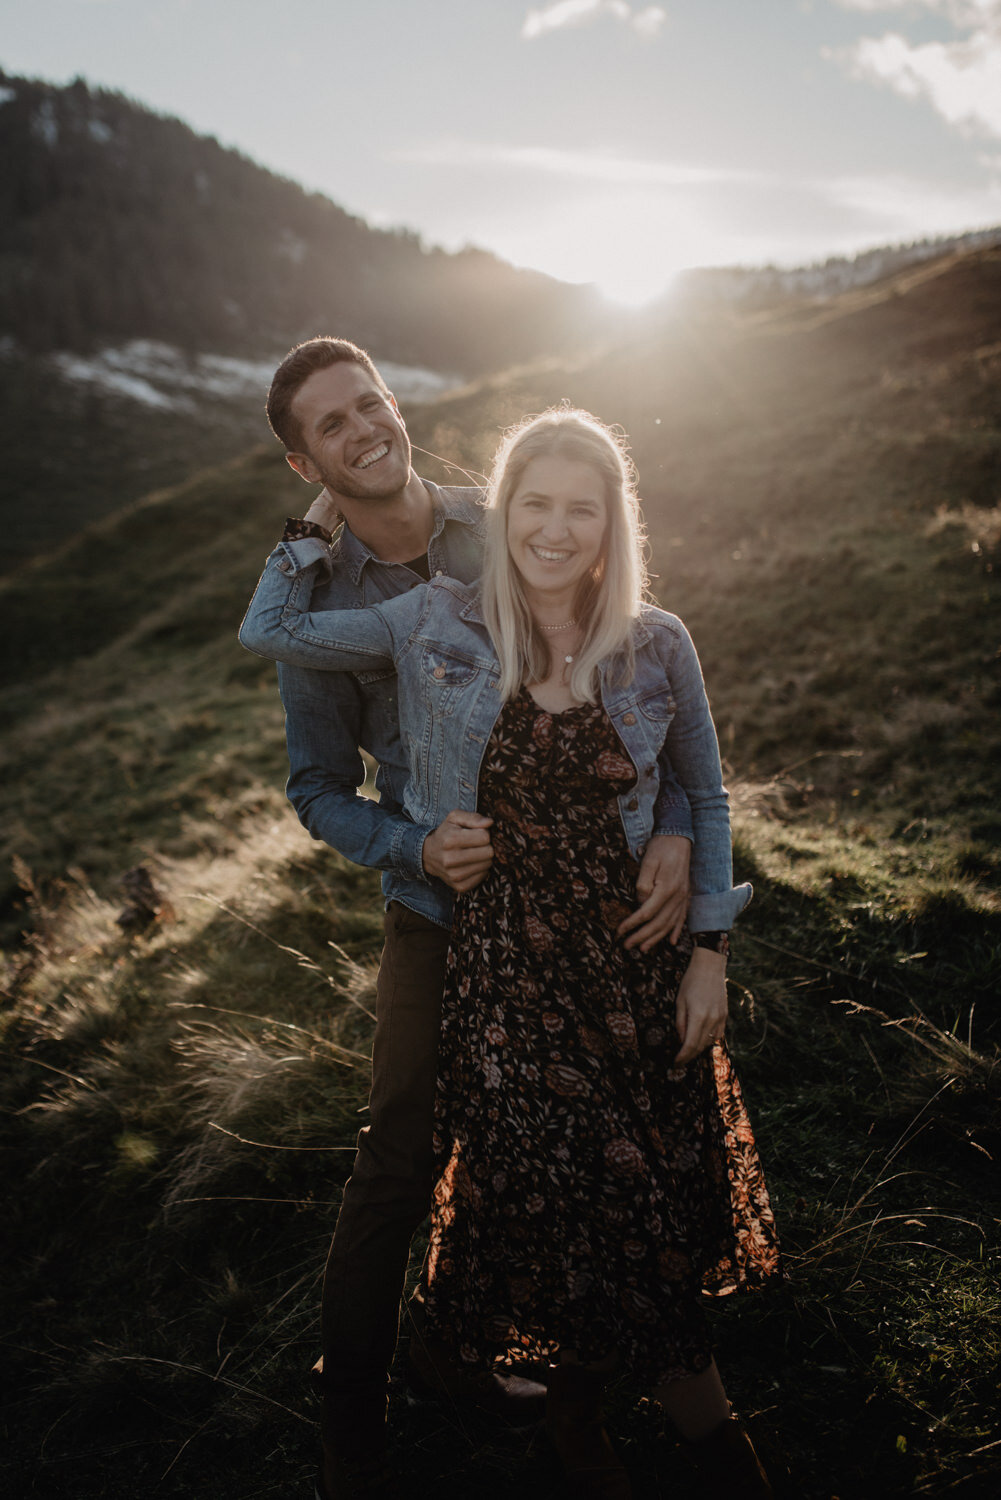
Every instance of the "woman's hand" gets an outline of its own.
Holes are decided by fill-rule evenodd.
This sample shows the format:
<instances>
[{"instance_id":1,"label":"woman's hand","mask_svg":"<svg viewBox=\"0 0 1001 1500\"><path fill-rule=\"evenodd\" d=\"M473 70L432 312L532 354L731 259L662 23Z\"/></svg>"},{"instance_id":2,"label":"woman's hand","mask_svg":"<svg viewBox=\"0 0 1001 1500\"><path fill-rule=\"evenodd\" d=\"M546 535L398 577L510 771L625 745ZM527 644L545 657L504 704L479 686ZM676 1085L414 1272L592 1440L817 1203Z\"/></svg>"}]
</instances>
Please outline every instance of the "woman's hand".
<instances>
[{"instance_id":1,"label":"woman's hand","mask_svg":"<svg viewBox=\"0 0 1001 1500\"><path fill-rule=\"evenodd\" d=\"M728 1011L726 984L726 957L709 949L696 947L680 984L676 1004L676 1023L681 1046L675 1060L677 1065L684 1065L708 1047L724 1033Z\"/></svg>"},{"instance_id":2,"label":"woman's hand","mask_svg":"<svg viewBox=\"0 0 1001 1500\"><path fill-rule=\"evenodd\" d=\"M642 903L618 926L617 936L627 938L623 946L628 949L638 946L646 953L667 935L674 944L680 938L690 898L689 868L692 845L687 836L657 835L650 838L642 860L636 884L637 895Z\"/></svg>"}]
</instances>

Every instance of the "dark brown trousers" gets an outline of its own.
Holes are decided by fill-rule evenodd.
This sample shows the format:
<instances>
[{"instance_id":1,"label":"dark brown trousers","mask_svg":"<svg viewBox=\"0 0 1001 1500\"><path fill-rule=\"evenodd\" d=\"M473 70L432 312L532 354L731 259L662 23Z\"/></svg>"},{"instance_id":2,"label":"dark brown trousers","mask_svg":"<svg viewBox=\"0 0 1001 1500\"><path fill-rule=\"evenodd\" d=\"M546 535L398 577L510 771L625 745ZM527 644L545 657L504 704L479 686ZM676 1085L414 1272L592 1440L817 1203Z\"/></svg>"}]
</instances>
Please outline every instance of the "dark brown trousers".
<instances>
[{"instance_id":1,"label":"dark brown trousers","mask_svg":"<svg viewBox=\"0 0 1001 1500\"><path fill-rule=\"evenodd\" d=\"M432 1185L432 1125L437 1055L448 931L394 901L385 915L385 943L378 975L369 1122L359 1133L355 1162L345 1190L325 1270L322 1305L323 1387L330 1397L384 1393L398 1335L400 1305L412 1236L429 1211Z\"/></svg>"}]
</instances>

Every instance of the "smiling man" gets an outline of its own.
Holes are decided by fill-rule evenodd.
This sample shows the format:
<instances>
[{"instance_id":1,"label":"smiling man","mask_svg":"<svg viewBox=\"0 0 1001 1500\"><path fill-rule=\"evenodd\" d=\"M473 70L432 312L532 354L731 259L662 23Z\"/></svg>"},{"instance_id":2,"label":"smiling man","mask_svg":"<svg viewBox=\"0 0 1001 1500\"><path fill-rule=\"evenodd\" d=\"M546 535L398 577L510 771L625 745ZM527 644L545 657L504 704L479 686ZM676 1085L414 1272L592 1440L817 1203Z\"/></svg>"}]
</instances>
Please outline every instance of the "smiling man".
<instances>
[{"instance_id":1,"label":"smiling man","mask_svg":"<svg viewBox=\"0 0 1001 1500\"><path fill-rule=\"evenodd\" d=\"M453 893L470 890L488 876L492 858L489 818L455 810L435 830L416 826L402 811L407 762L399 735L396 674L388 670L344 674L282 665L278 667L290 765L287 793L307 830L351 860L383 870L385 942L378 975L369 1114L343 1198L323 1280L322 1359L317 1368L322 1404L323 1465L316 1489L320 1500L396 1494L386 1455L387 1388L411 1239L430 1207L433 1105L442 994ZM295 580L308 570L313 609L355 608L380 602L443 573L469 583L480 573L483 534L482 491L474 487L439 487L412 472L410 440L395 401L367 353L344 339L316 338L294 348L278 368L268 396L267 416L291 466L310 484L325 486L302 520L288 520L277 565ZM652 838L637 879L639 905L619 931L627 945L656 942L680 925L687 904L689 837ZM420 1302L416 1303L409 1372L420 1387L475 1402L516 1423L540 1417L545 1391L527 1381L485 1377L474 1389L461 1385L441 1349L431 1348L420 1333ZM359 794L366 773L361 748L376 759L378 801Z\"/></svg>"}]
</instances>

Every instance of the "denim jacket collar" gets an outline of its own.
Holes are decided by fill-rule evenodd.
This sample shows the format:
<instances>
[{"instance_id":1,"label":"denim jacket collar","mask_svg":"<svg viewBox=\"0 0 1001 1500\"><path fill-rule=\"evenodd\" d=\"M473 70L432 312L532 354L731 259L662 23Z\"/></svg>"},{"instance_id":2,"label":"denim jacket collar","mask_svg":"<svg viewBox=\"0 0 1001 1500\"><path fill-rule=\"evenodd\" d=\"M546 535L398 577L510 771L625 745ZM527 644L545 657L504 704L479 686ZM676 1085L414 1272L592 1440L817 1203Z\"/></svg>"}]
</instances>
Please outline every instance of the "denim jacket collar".
<instances>
[{"instance_id":1,"label":"denim jacket collar","mask_svg":"<svg viewBox=\"0 0 1001 1500\"><path fill-rule=\"evenodd\" d=\"M469 514L469 499L459 499L429 480L421 480L430 495L434 512L434 522L430 541L440 536L446 522L453 521L474 528L480 524L480 516ZM334 553L345 566L354 585L358 585L364 568L368 563L381 561L351 530L345 521L337 534L334 544Z\"/></svg>"}]
</instances>

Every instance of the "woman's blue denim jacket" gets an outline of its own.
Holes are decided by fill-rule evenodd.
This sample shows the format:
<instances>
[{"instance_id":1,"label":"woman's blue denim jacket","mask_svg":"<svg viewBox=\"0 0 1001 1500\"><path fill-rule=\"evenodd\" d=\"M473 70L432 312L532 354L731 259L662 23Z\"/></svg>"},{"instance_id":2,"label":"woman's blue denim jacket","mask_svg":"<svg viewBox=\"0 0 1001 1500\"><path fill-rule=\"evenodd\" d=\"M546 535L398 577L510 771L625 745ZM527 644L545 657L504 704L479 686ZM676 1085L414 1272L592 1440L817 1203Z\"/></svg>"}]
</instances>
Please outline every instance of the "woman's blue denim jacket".
<instances>
[{"instance_id":1,"label":"woman's blue denim jacket","mask_svg":"<svg viewBox=\"0 0 1001 1500\"><path fill-rule=\"evenodd\" d=\"M483 619L478 588L444 576L366 609L309 611L317 567L298 568L292 559L301 542L272 553L240 630L241 644L259 655L308 668L360 671L395 665L398 674L400 731L411 771L403 806L424 839L453 809L476 810L479 771L485 749L501 709L497 660ZM677 781L687 796L694 833L688 926L694 931L728 929L752 895L750 885L732 886L730 823L716 736L695 649L680 619L653 606L644 606L634 628L635 674L627 687L618 684L615 657L601 665L601 701L638 773L635 786L618 797L619 810L630 853L639 861L650 836L671 831Z\"/></svg>"}]
</instances>

